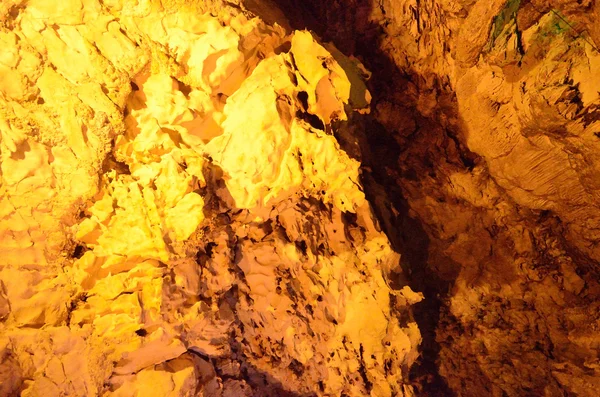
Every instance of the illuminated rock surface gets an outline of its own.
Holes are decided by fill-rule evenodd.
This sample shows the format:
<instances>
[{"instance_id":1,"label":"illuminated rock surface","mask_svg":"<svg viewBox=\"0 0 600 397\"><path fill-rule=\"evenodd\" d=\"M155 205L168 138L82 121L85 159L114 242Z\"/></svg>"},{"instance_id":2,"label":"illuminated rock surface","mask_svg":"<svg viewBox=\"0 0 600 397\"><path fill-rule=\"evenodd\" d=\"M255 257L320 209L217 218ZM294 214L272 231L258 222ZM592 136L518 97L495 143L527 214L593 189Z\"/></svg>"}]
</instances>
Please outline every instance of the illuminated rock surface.
<instances>
[{"instance_id":1,"label":"illuminated rock surface","mask_svg":"<svg viewBox=\"0 0 600 397\"><path fill-rule=\"evenodd\" d=\"M592 0L235 0L231 2L169 0L3 0L0 9L0 396L110 395L125 396L389 396L394 395L453 396L597 396L600 385L600 203L600 51L600 2Z\"/></svg>"},{"instance_id":2,"label":"illuminated rock surface","mask_svg":"<svg viewBox=\"0 0 600 397\"><path fill-rule=\"evenodd\" d=\"M409 307L423 298L404 284L390 288L389 277L399 271L399 257L377 224L360 184L360 163L341 150L332 133L332 123L347 119L347 112L366 112L370 95L361 81L359 63L335 53L349 67L348 71L306 31L286 32L225 4L146 1L140 3L90 0L48 1L3 1L0 60L1 157L0 256L0 395L45 396L159 396L326 395L373 396L412 395L407 371L417 358L420 334Z\"/></svg>"},{"instance_id":3,"label":"illuminated rock surface","mask_svg":"<svg viewBox=\"0 0 600 397\"><path fill-rule=\"evenodd\" d=\"M600 383L600 285L599 215L600 83L600 1L553 0L419 0L388 0L368 2L353 0L274 0L295 29L308 27L349 55L357 56L371 72L372 116L347 128L344 149L361 147L366 193L394 247L402 254L402 263L413 289L424 292L425 299L413 309L423 337L423 359L412 371L411 379L423 395L500 396L597 396Z\"/></svg>"}]
</instances>

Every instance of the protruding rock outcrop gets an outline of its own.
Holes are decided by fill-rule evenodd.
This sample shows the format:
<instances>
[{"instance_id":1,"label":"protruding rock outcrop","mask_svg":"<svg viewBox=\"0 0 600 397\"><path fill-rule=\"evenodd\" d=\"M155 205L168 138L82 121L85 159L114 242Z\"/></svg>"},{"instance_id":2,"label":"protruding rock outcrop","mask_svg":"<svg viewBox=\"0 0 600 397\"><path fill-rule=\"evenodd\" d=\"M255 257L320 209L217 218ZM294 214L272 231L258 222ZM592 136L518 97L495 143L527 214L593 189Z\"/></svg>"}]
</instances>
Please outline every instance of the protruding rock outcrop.
<instances>
[{"instance_id":1,"label":"protruding rock outcrop","mask_svg":"<svg viewBox=\"0 0 600 397\"><path fill-rule=\"evenodd\" d=\"M375 220L360 183L360 163L342 151L332 133L332 122L347 119L347 112L366 111L370 97L363 82L351 88L351 80L359 82L361 66L337 52L335 57L307 31L287 32L224 4L96 1L3 2L0 68L2 200L0 210L0 395L47 396L182 396L325 395L374 396L411 395L407 371L416 359L421 334L409 314L399 321L397 313L410 314L410 306L423 298L405 285L389 287L388 276L399 271L399 258ZM350 66L347 72L335 58Z\"/></svg>"}]
</instances>

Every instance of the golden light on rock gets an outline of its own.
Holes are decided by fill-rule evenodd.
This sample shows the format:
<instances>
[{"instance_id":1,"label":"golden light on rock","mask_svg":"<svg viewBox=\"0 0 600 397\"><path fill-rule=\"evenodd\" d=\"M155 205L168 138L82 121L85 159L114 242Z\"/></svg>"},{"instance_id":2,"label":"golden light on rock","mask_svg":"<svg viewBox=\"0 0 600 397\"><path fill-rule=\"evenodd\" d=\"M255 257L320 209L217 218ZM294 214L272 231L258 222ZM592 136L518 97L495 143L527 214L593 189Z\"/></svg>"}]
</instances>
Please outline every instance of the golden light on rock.
<instances>
[{"instance_id":1,"label":"golden light on rock","mask_svg":"<svg viewBox=\"0 0 600 397\"><path fill-rule=\"evenodd\" d=\"M392 311L406 308L423 298L408 287L393 291L386 282L387 272L399 267L399 257L375 221L359 179L359 162L346 155L331 132L332 121L347 119L347 112L366 110L370 96L363 83L354 104L350 102L351 80L360 81L358 60L343 59L353 67L347 70L307 31L284 32L232 7L211 7L203 2L163 4L157 1L127 2L87 0L51 1L3 2L0 65L2 201L0 211L0 316L0 394L30 396L235 396L282 392L388 396L412 393L404 380L417 355L420 334L415 322L399 323ZM260 376L269 382L265 392L256 391Z\"/></svg>"},{"instance_id":2,"label":"golden light on rock","mask_svg":"<svg viewBox=\"0 0 600 397\"><path fill-rule=\"evenodd\" d=\"M600 0L0 0L0 396L140 396L274 397L597 396L600 383Z\"/></svg>"}]
</instances>

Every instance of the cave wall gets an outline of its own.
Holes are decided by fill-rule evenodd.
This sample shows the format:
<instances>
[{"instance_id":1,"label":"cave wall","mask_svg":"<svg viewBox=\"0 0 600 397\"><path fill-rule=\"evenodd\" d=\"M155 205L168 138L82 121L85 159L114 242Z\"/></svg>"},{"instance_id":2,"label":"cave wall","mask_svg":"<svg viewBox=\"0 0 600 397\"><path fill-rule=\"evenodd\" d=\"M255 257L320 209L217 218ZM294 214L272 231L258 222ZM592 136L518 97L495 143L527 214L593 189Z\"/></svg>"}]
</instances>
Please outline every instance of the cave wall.
<instances>
[{"instance_id":1,"label":"cave wall","mask_svg":"<svg viewBox=\"0 0 600 397\"><path fill-rule=\"evenodd\" d=\"M318 43L309 31L286 32L281 26L270 25L235 4L220 2L75 0L50 2L17 0L0 3L0 349L0 396L365 396L413 395L408 371L417 358L421 336L410 307L423 298L406 284L390 283L390 275L400 272L400 257L377 222L360 181L360 163L342 150L332 131L332 124L369 110L369 97L360 63Z\"/></svg>"},{"instance_id":2,"label":"cave wall","mask_svg":"<svg viewBox=\"0 0 600 397\"><path fill-rule=\"evenodd\" d=\"M293 28L306 26L347 53L355 55L374 73L368 84L373 95L373 115L363 122L362 131L340 129L341 133L360 137L354 144L362 147L365 185L387 234L400 251L412 286L427 297L415 310L424 337L422 362L413 371L413 378L425 395L596 395L598 384L598 226L599 74L598 27L593 21L600 17L600 3L592 1L333 1L329 2L282 0L277 2Z\"/></svg>"},{"instance_id":3,"label":"cave wall","mask_svg":"<svg viewBox=\"0 0 600 397\"><path fill-rule=\"evenodd\" d=\"M600 124L598 120L599 3L588 1L261 0L200 2L154 1L131 3L69 0L56 7L51 2L10 0L0 3L2 93L0 326L1 394L42 395L168 395L393 395L597 395L598 382L598 159ZM321 39L322 46L305 34L294 56L292 30L306 28ZM219 33L209 46L200 39L208 31Z\"/></svg>"}]
</instances>

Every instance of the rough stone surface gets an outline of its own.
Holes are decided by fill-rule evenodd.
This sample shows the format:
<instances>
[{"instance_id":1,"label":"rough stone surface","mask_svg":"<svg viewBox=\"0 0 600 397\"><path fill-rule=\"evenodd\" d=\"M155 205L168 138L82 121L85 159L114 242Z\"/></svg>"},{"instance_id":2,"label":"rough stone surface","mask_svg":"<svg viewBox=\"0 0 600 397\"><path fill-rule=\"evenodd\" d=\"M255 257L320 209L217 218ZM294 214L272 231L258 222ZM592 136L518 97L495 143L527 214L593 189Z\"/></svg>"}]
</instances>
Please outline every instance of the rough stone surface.
<instances>
[{"instance_id":1,"label":"rough stone surface","mask_svg":"<svg viewBox=\"0 0 600 397\"><path fill-rule=\"evenodd\" d=\"M403 266L413 288L425 294L425 300L414 308L423 337L423 360L412 370L412 380L424 395L596 396L599 384L599 278L598 217L599 85L600 37L598 33L600 5L598 1L506 1L442 0L369 1L353 0L321 1L277 0L293 29L308 27L349 54L358 57L373 74L368 84L373 97L372 116L338 128L336 133L346 152L362 156L366 197L373 203L391 243L403 256Z\"/></svg>"},{"instance_id":2,"label":"rough stone surface","mask_svg":"<svg viewBox=\"0 0 600 397\"><path fill-rule=\"evenodd\" d=\"M360 163L340 148L331 127L355 112L368 112L370 95L361 80L361 64L319 44L308 31L285 32L281 26L268 25L234 3L173 1L10 1L0 4L0 172L0 394L28 396L230 396L285 395L372 396L413 395L408 376L422 338L409 308L423 297L405 284L390 284L391 275L400 272L400 257L376 222L360 180Z\"/></svg>"},{"instance_id":3,"label":"rough stone surface","mask_svg":"<svg viewBox=\"0 0 600 397\"><path fill-rule=\"evenodd\" d=\"M600 223L599 214L600 148L600 2L592 0L309 0L181 1L11 0L0 3L0 175L0 395L322 395L597 396L600 385Z\"/></svg>"}]
</instances>

